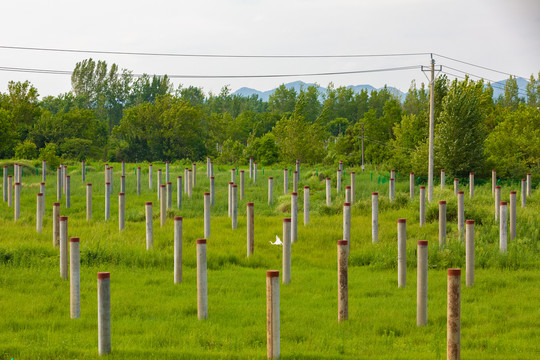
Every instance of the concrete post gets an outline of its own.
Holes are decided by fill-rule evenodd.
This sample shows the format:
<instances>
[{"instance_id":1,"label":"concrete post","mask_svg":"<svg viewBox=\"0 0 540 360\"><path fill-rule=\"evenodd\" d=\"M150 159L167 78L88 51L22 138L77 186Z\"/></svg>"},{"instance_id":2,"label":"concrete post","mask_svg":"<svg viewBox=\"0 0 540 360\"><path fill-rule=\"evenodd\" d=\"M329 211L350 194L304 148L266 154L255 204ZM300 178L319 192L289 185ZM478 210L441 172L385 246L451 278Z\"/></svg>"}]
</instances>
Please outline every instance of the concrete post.
<instances>
[{"instance_id":1,"label":"concrete post","mask_svg":"<svg viewBox=\"0 0 540 360\"><path fill-rule=\"evenodd\" d=\"M137 167L136 173L137 181L136 185L137 187L137 195L140 196L141 194L141 167Z\"/></svg>"},{"instance_id":2,"label":"concrete post","mask_svg":"<svg viewBox=\"0 0 540 360\"><path fill-rule=\"evenodd\" d=\"M166 208L168 209L172 209L172 184L171 182L167 182L166 187L166 194L167 192L166 201Z\"/></svg>"},{"instance_id":3,"label":"concrete post","mask_svg":"<svg viewBox=\"0 0 540 360\"><path fill-rule=\"evenodd\" d=\"M457 195L459 190L459 180L460 179L456 178L454 180L454 194Z\"/></svg>"},{"instance_id":4,"label":"concrete post","mask_svg":"<svg viewBox=\"0 0 540 360\"><path fill-rule=\"evenodd\" d=\"M46 162L44 159L42 162L42 182L46 182ZM84 170L84 166L83 164L83 168ZM84 177L84 173L83 171L83 175ZM84 161L83 162L84 164Z\"/></svg>"},{"instance_id":5,"label":"concrete post","mask_svg":"<svg viewBox=\"0 0 540 360\"><path fill-rule=\"evenodd\" d=\"M337 243L338 271L338 323L348 319L348 240L338 240Z\"/></svg>"},{"instance_id":6,"label":"concrete post","mask_svg":"<svg viewBox=\"0 0 540 360\"><path fill-rule=\"evenodd\" d=\"M474 220L466 220L466 286L469 287L473 286L474 282L475 260L475 246L474 242L475 234L475 224Z\"/></svg>"},{"instance_id":7,"label":"concrete post","mask_svg":"<svg viewBox=\"0 0 540 360\"><path fill-rule=\"evenodd\" d=\"M57 201L58 203L61 199L62 195L62 169L63 168L59 167L57 169L57 191Z\"/></svg>"},{"instance_id":8,"label":"concrete post","mask_svg":"<svg viewBox=\"0 0 540 360\"><path fill-rule=\"evenodd\" d=\"M36 217L36 230L38 233L42 233L43 221L43 194L38 192L37 196Z\"/></svg>"},{"instance_id":9,"label":"concrete post","mask_svg":"<svg viewBox=\"0 0 540 360\"><path fill-rule=\"evenodd\" d=\"M474 197L474 172L470 172L469 177L469 191L470 199L473 199Z\"/></svg>"},{"instance_id":10,"label":"concrete post","mask_svg":"<svg viewBox=\"0 0 540 360\"><path fill-rule=\"evenodd\" d=\"M183 252L182 225L183 227L182 217L175 216L174 221L174 283L178 284L182 282L182 250Z\"/></svg>"},{"instance_id":11,"label":"concrete post","mask_svg":"<svg viewBox=\"0 0 540 360\"><path fill-rule=\"evenodd\" d=\"M14 181L17 182L18 182L18 164L16 163L15 162L13 166L14 174Z\"/></svg>"},{"instance_id":12,"label":"concrete post","mask_svg":"<svg viewBox=\"0 0 540 360\"><path fill-rule=\"evenodd\" d=\"M288 194L288 169L284 169L284 193L285 195Z\"/></svg>"},{"instance_id":13,"label":"concrete post","mask_svg":"<svg viewBox=\"0 0 540 360\"><path fill-rule=\"evenodd\" d=\"M351 182L351 186L351 204L354 204L355 202L355 172L351 172L350 176Z\"/></svg>"},{"instance_id":14,"label":"concrete post","mask_svg":"<svg viewBox=\"0 0 540 360\"><path fill-rule=\"evenodd\" d=\"M496 170L494 168L492 171L492 195L493 197L495 193L495 189L497 182Z\"/></svg>"},{"instance_id":15,"label":"concrete post","mask_svg":"<svg viewBox=\"0 0 540 360\"><path fill-rule=\"evenodd\" d=\"M326 206L331 206L331 180L330 178L326 178Z\"/></svg>"},{"instance_id":16,"label":"concrete post","mask_svg":"<svg viewBox=\"0 0 540 360\"><path fill-rule=\"evenodd\" d=\"M121 176L125 176L125 163L126 162L122 161L121 166Z\"/></svg>"},{"instance_id":17,"label":"concrete post","mask_svg":"<svg viewBox=\"0 0 540 360\"><path fill-rule=\"evenodd\" d=\"M250 174L249 176L251 180L253 177L253 159L254 158L250 157L249 162L249 167Z\"/></svg>"},{"instance_id":18,"label":"concrete post","mask_svg":"<svg viewBox=\"0 0 540 360\"><path fill-rule=\"evenodd\" d=\"M428 270L428 241L422 240L417 241L417 326L427 326L427 294L428 280L427 276Z\"/></svg>"},{"instance_id":19,"label":"concrete post","mask_svg":"<svg viewBox=\"0 0 540 360\"><path fill-rule=\"evenodd\" d=\"M170 180L170 164L167 160L166 165L166 176L165 180L167 184Z\"/></svg>"},{"instance_id":20,"label":"concrete post","mask_svg":"<svg viewBox=\"0 0 540 360\"><path fill-rule=\"evenodd\" d=\"M395 180L394 178L390 178L389 181L389 196L390 202L393 202L395 198Z\"/></svg>"},{"instance_id":21,"label":"concrete post","mask_svg":"<svg viewBox=\"0 0 540 360\"><path fill-rule=\"evenodd\" d=\"M231 182L236 183L236 181L234 180L236 180L235 176L236 174L236 170L237 169L233 168L231 170Z\"/></svg>"},{"instance_id":22,"label":"concrete post","mask_svg":"<svg viewBox=\"0 0 540 360\"><path fill-rule=\"evenodd\" d=\"M441 248L445 246L446 242L446 223L447 219L446 212L446 201L441 200L440 202L439 200L439 248Z\"/></svg>"},{"instance_id":23,"label":"concrete post","mask_svg":"<svg viewBox=\"0 0 540 360\"><path fill-rule=\"evenodd\" d=\"M460 345L461 341L460 337L461 323L461 269L448 269L447 301L447 360L460 360Z\"/></svg>"},{"instance_id":24,"label":"concrete post","mask_svg":"<svg viewBox=\"0 0 540 360\"><path fill-rule=\"evenodd\" d=\"M425 224L425 186L420 186L420 194L419 203L420 207L419 212L420 212L419 217L420 227L424 226Z\"/></svg>"},{"instance_id":25,"label":"concrete post","mask_svg":"<svg viewBox=\"0 0 540 360\"><path fill-rule=\"evenodd\" d=\"M410 175L410 193L410 197L411 199L414 198L414 192L415 184L414 186L415 181L415 177L414 172L411 172Z\"/></svg>"},{"instance_id":26,"label":"concrete post","mask_svg":"<svg viewBox=\"0 0 540 360\"><path fill-rule=\"evenodd\" d=\"M121 175L121 177L120 192L126 193L124 192L126 192L125 187L125 175Z\"/></svg>"},{"instance_id":27,"label":"concrete post","mask_svg":"<svg viewBox=\"0 0 540 360\"><path fill-rule=\"evenodd\" d=\"M243 201L244 199L244 191L245 185L244 174L244 170L241 170L240 173L240 200Z\"/></svg>"},{"instance_id":28,"label":"concrete post","mask_svg":"<svg viewBox=\"0 0 540 360\"><path fill-rule=\"evenodd\" d=\"M160 204L160 224L162 228L165 225L166 221L166 187L165 185L161 185L160 190L161 188L161 195L162 200Z\"/></svg>"},{"instance_id":29,"label":"concrete post","mask_svg":"<svg viewBox=\"0 0 540 360\"><path fill-rule=\"evenodd\" d=\"M211 238L210 237L211 228L210 217L210 206L211 208L210 199L210 193L205 191L204 196L204 204L203 208L204 212L204 237L207 239Z\"/></svg>"},{"instance_id":30,"label":"concrete post","mask_svg":"<svg viewBox=\"0 0 540 360\"><path fill-rule=\"evenodd\" d=\"M73 319L80 317L80 256L79 237L73 237L69 239L70 251L69 267L70 287L70 317ZM66 270L66 280L67 278L67 268ZM67 249L66 251L66 259L67 257Z\"/></svg>"},{"instance_id":31,"label":"concrete post","mask_svg":"<svg viewBox=\"0 0 540 360\"><path fill-rule=\"evenodd\" d=\"M297 174L298 174L295 170L293 173L293 192L298 192L298 179Z\"/></svg>"},{"instance_id":32,"label":"concrete post","mask_svg":"<svg viewBox=\"0 0 540 360\"><path fill-rule=\"evenodd\" d=\"M8 179L8 168L7 166L3 166L3 201L6 202L8 201L7 197Z\"/></svg>"},{"instance_id":33,"label":"concrete post","mask_svg":"<svg viewBox=\"0 0 540 360\"><path fill-rule=\"evenodd\" d=\"M105 221L107 221L110 217L110 183L107 182L105 185Z\"/></svg>"},{"instance_id":34,"label":"concrete post","mask_svg":"<svg viewBox=\"0 0 540 360\"><path fill-rule=\"evenodd\" d=\"M110 297L110 272L98 272L97 277L98 281L97 285L98 289L98 341L99 355L105 355L111 353L111 313L110 304L111 306Z\"/></svg>"},{"instance_id":35,"label":"concrete post","mask_svg":"<svg viewBox=\"0 0 540 360\"><path fill-rule=\"evenodd\" d=\"M149 164L149 189L152 189L153 187L153 168L152 164Z\"/></svg>"},{"instance_id":36,"label":"concrete post","mask_svg":"<svg viewBox=\"0 0 540 360\"><path fill-rule=\"evenodd\" d=\"M279 297L280 299L279 290L279 271L271 270L266 272L266 291L267 313L267 359L278 359L280 356L280 306Z\"/></svg>"},{"instance_id":37,"label":"concrete post","mask_svg":"<svg viewBox=\"0 0 540 360\"><path fill-rule=\"evenodd\" d=\"M207 178L210 178L211 174L210 176L210 157L207 157Z\"/></svg>"},{"instance_id":38,"label":"concrete post","mask_svg":"<svg viewBox=\"0 0 540 360\"><path fill-rule=\"evenodd\" d=\"M527 178L527 195L529 198L532 194L532 182L531 173L527 173L526 180Z\"/></svg>"},{"instance_id":39,"label":"concrete post","mask_svg":"<svg viewBox=\"0 0 540 360\"><path fill-rule=\"evenodd\" d=\"M309 224L310 218L310 213L309 209L310 203L310 190L309 186L304 186L304 226L306 226Z\"/></svg>"},{"instance_id":40,"label":"concrete post","mask_svg":"<svg viewBox=\"0 0 540 360\"><path fill-rule=\"evenodd\" d=\"M336 189L337 194L339 194L341 190L341 177L342 173L340 169L338 169L337 172L337 179L336 184L337 182Z\"/></svg>"},{"instance_id":41,"label":"concrete post","mask_svg":"<svg viewBox=\"0 0 540 360\"><path fill-rule=\"evenodd\" d=\"M526 207L526 181L525 179L521 179L521 207L524 208Z\"/></svg>"},{"instance_id":42,"label":"concrete post","mask_svg":"<svg viewBox=\"0 0 540 360\"><path fill-rule=\"evenodd\" d=\"M177 176L177 208L179 209L181 208L182 200L182 176Z\"/></svg>"},{"instance_id":43,"label":"concrete post","mask_svg":"<svg viewBox=\"0 0 540 360\"><path fill-rule=\"evenodd\" d=\"M160 202L163 200L164 203L167 200L164 198L162 200L161 196L161 187L162 183L161 178L162 170L160 169L158 169L157 176L157 198Z\"/></svg>"},{"instance_id":44,"label":"concrete post","mask_svg":"<svg viewBox=\"0 0 540 360\"><path fill-rule=\"evenodd\" d=\"M211 203L213 207L215 204L215 180L214 176L211 176L210 179L210 185Z\"/></svg>"},{"instance_id":45,"label":"concrete post","mask_svg":"<svg viewBox=\"0 0 540 360\"><path fill-rule=\"evenodd\" d=\"M501 200L501 188L500 186L496 186L495 189L495 201L494 205L495 211L495 218L496 222L498 220L499 212L499 207Z\"/></svg>"},{"instance_id":46,"label":"concrete post","mask_svg":"<svg viewBox=\"0 0 540 360\"><path fill-rule=\"evenodd\" d=\"M64 216L60 216L60 237L59 242L60 254L60 262L59 266L60 272L60 278L67 280L68 278L68 248L67 250L68 242L68 217Z\"/></svg>"},{"instance_id":47,"label":"concrete post","mask_svg":"<svg viewBox=\"0 0 540 360\"><path fill-rule=\"evenodd\" d=\"M274 178L270 177L268 179L268 204L271 206L273 206L273 179Z\"/></svg>"},{"instance_id":48,"label":"concrete post","mask_svg":"<svg viewBox=\"0 0 540 360\"><path fill-rule=\"evenodd\" d=\"M233 183L231 182L229 182L228 185L228 217L231 217L232 215L232 187Z\"/></svg>"},{"instance_id":49,"label":"concrete post","mask_svg":"<svg viewBox=\"0 0 540 360\"><path fill-rule=\"evenodd\" d=\"M395 170L393 168L390 173L390 177L394 179L396 178L395 174Z\"/></svg>"},{"instance_id":50,"label":"concrete post","mask_svg":"<svg viewBox=\"0 0 540 360\"><path fill-rule=\"evenodd\" d=\"M12 175L8 175L8 183L7 188L8 186L7 195L8 207L12 207L13 205L13 179Z\"/></svg>"},{"instance_id":51,"label":"concrete post","mask_svg":"<svg viewBox=\"0 0 540 360\"><path fill-rule=\"evenodd\" d=\"M212 161L211 162L210 171L210 175L213 176L214 176L214 169L213 165L214 165Z\"/></svg>"},{"instance_id":52,"label":"concrete post","mask_svg":"<svg viewBox=\"0 0 540 360\"><path fill-rule=\"evenodd\" d=\"M291 193L291 243L296 243L297 239L297 228L298 206L298 201L297 194L298 193L295 192Z\"/></svg>"},{"instance_id":53,"label":"concrete post","mask_svg":"<svg viewBox=\"0 0 540 360\"><path fill-rule=\"evenodd\" d=\"M145 204L145 208L146 230L146 249L150 251L153 247L153 219L152 206L152 202L146 202Z\"/></svg>"},{"instance_id":54,"label":"concrete post","mask_svg":"<svg viewBox=\"0 0 540 360\"><path fill-rule=\"evenodd\" d=\"M15 198L14 211L14 220L17 221L20 217L20 200L21 184L18 182L17 181L14 185Z\"/></svg>"},{"instance_id":55,"label":"concrete post","mask_svg":"<svg viewBox=\"0 0 540 360\"><path fill-rule=\"evenodd\" d=\"M465 223L464 202L464 191L458 191L457 198L457 208L458 206L457 213L458 211L457 216L458 228L459 238L462 239L463 237L463 233L465 229Z\"/></svg>"},{"instance_id":56,"label":"concrete post","mask_svg":"<svg viewBox=\"0 0 540 360\"><path fill-rule=\"evenodd\" d=\"M372 196L372 243L377 243L378 241L378 193L373 191Z\"/></svg>"},{"instance_id":57,"label":"concrete post","mask_svg":"<svg viewBox=\"0 0 540 360\"><path fill-rule=\"evenodd\" d=\"M66 187L65 191L66 197L66 207L67 209L71 207L71 203L70 188L70 177L68 174L66 177L66 184L65 182Z\"/></svg>"},{"instance_id":58,"label":"concrete post","mask_svg":"<svg viewBox=\"0 0 540 360\"><path fill-rule=\"evenodd\" d=\"M190 179L189 169L186 167L184 170L184 193L187 194L188 194L188 186Z\"/></svg>"},{"instance_id":59,"label":"concrete post","mask_svg":"<svg viewBox=\"0 0 540 360\"><path fill-rule=\"evenodd\" d=\"M197 164L195 163L193 163L192 166L192 179L191 183L193 189L194 188L196 187L196 168Z\"/></svg>"},{"instance_id":60,"label":"concrete post","mask_svg":"<svg viewBox=\"0 0 540 360\"><path fill-rule=\"evenodd\" d=\"M257 179L257 164L255 161L253 171L253 182L256 183Z\"/></svg>"},{"instance_id":61,"label":"concrete post","mask_svg":"<svg viewBox=\"0 0 540 360\"><path fill-rule=\"evenodd\" d=\"M351 238L351 204L347 202L346 201L343 205L343 240L347 240L347 254L351 253L350 252Z\"/></svg>"},{"instance_id":62,"label":"concrete post","mask_svg":"<svg viewBox=\"0 0 540 360\"><path fill-rule=\"evenodd\" d=\"M397 223L398 247L398 287L402 288L406 286L406 219L398 219Z\"/></svg>"},{"instance_id":63,"label":"concrete post","mask_svg":"<svg viewBox=\"0 0 540 360\"><path fill-rule=\"evenodd\" d=\"M192 170L189 170L188 168L188 182L187 186L188 192L188 198L192 199L192 190L194 186L193 185L193 179Z\"/></svg>"},{"instance_id":64,"label":"concrete post","mask_svg":"<svg viewBox=\"0 0 540 360\"><path fill-rule=\"evenodd\" d=\"M238 206L237 201L238 203L237 194L237 186L236 184L232 184L232 205L231 210L232 224L232 228L234 231L237 227L237 222Z\"/></svg>"},{"instance_id":65,"label":"concrete post","mask_svg":"<svg viewBox=\"0 0 540 360\"><path fill-rule=\"evenodd\" d=\"M46 205L45 198L46 200L45 188L46 184L43 182L41 182L40 185L40 192L42 195L42 200L41 198L42 204L42 215L44 218L45 212L45 203Z\"/></svg>"},{"instance_id":66,"label":"concrete post","mask_svg":"<svg viewBox=\"0 0 540 360\"><path fill-rule=\"evenodd\" d=\"M87 221L90 221L92 217L92 184L88 183L86 187L86 217Z\"/></svg>"},{"instance_id":67,"label":"concrete post","mask_svg":"<svg viewBox=\"0 0 540 360\"><path fill-rule=\"evenodd\" d=\"M120 232L124 230L125 228L125 193L121 192L122 193L119 193L118 201L119 221L119 230Z\"/></svg>"},{"instance_id":68,"label":"concrete post","mask_svg":"<svg viewBox=\"0 0 540 360\"><path fill-rule=\"evenodd\" d=\"M208 315L207 306L207 248L206 239L198 239L197 242L197 294L198 316L199 320L207 319Z\"/></svg>"},{"instance_id":69,"label":"concrete post","mask_svg":"<svg viewBox=\"0 0 540 360\"><path fill-rule=\"evenodd\" d=\"M510 194L510 216L509 214L510 222L510 240L513 240L516 236L516 215L517 217L516 208L516 191L511 191Z\"/></svg>"},{"instance_id":70,"label":"concrete post","mask_svg":"<svg viewBox=\"0 0 540 360\"><path fill-rule=\"evenodd\" d=\"M283 268L282 271L283 275L282 280L284 284L289 284L291 280L291 237L290 239L291 231L291 218L283 218L283 232L282 236L283 238L282 244L283 251L282 264Z\"/></svg>"},{"instance_id":71,"label":"concrete post","mask_svg":"<svg viewBox=\"0 0 540 360\"><path fill-rule=\"evenodd\" d=\"M351 203L351 186L346 186L345 191L345 202L350 203Z\"/></svg>"},{"instance_id":72,"label":"concrete post","mask_svg":"<svg viewBox=\"0 0 540 360\"><path fill-rule=\"evenodd\" d=\"M253 254L254 248L254 203L250 202L247 205L246 214L247 212L247 257L248 257Z\"/></svg>"},{"instance_id":73,"label":"concrete post","mask_svg":"<svg viewBox=\"0 0 540 360\"><path fill-rule=\"evenodd\" d=\"M507 202L500 202L500 220L499 218L500 224L500 251L504 253L507 251L507 219L508 221L507 212Z\"/></svg>"},{"instance_id":74,"label":"concrete post","mask_svg":"<svg viewBox=\"0 0 540 360\"><path fill-rule=\"evenodd\" d=\"M64 165L64 166L62 174L63 178L63 182L64 194L66 191L67 175L67 165Z\"/></svg>"},{"instance_id":75,"label":"concrete post","mask_svg":"<svg viewBox=\"0 0 540 360\"><path fill-rule=\"evenodd\" d=\"M445 170L441 170L441 190L444 190L445 186Z\"/></svg>"},{"instance_id":76,"label":"concrete post","mask_svg":"<svg viewBox=\"0 0 540 360\"><path fill-rule=\"evenodd\" d=\"M53 203L53 246L55 247L59 247L60 226L60 203Z\"/></svg>"}]
</instances>

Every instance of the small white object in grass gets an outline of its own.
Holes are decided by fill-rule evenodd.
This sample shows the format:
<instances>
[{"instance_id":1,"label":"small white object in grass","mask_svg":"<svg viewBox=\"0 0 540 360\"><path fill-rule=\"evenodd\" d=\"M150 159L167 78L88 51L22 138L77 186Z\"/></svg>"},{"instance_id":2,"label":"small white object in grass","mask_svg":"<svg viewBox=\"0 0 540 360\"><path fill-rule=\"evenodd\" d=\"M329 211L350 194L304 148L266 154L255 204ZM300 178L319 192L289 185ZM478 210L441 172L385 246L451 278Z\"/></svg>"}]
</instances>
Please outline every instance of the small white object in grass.
<instances>
[{"instance_id":1,"label":"small white object in grass","mask_svg":"<svg viewBox=\"0 0 540 360\"><path fill-rule=\"evenodd\" d=\"M276 234L276 240L275 242L271 242L271 241L269 242L273 245L282 245L282 242L278 236Z\"/></svg>"}]
</instances>

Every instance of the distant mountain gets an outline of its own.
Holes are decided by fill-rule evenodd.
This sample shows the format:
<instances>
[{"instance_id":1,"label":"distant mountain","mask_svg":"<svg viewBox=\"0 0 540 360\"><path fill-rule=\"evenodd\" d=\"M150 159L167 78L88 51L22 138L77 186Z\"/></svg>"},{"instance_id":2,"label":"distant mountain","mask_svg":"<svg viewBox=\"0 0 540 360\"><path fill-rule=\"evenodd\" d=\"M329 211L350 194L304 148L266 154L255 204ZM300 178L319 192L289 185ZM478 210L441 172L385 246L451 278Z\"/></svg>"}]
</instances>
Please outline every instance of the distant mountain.
<instances>
[{"instance_id":1,"label":"distant mountain","mask_svg":"<svg viewBox=\"0 0 540 360\"><path fill-rule=\"evenodd\" d=\"M276 88L264 92L251 88L243 87L233 92L233 95L237 95L247 97L254 95L258 95L263 101L268 101L270 95L276 91ZM299 92L302 88L306 88L313 85L318 87L320 91L320 100L322 100L322 96L326 93L327 89L316 84L310 83L305 83L301 81L290 82L284 85L288 89L294 88L296 92ZM370 85L350 85L346 88L352 88L355 92L359 93L363 90L367 90L368 94L372 91L383 89L381 88L378 89ZM395 95L402 101L404 100L406 94L402 92L398 89L393 87L387 87L388 90Z\"/></svg>"},{"instance_id":2,"label":"distant mountain","mask_svg":"<svg viewBox=\"0 0 540 360\"><path fill-rule=\"evenodd\" d=\"M491 84L491 85L493 89L493 99L497 100L500 95L504 96L504 90L506 83L507 79L506 79ZM516 78L516 80L519 90L519 97L521 98L525 98L525 102L527 100L527 96L526 95L527 90L526 88L528 83L530 82L523 78L518 77L520 78Z\"/></svg>"}]
</instances>

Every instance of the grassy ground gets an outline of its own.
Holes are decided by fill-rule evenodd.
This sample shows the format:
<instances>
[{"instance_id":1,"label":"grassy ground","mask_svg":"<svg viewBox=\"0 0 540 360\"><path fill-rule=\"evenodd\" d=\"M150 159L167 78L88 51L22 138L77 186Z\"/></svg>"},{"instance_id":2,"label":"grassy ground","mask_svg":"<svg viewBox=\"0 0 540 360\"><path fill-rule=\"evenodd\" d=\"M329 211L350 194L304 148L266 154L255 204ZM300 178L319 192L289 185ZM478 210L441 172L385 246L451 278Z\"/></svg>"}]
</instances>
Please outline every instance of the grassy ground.
<instances>
[{"instance_id":1,"label":"grassy ground","mask_svg":"<svg viewBox=\"0 0 540 360\"><path fill-rule=\"evenodd\" d=\"M81 243L81 319L69 319L69 282L59 278L58 250L52 246L52 203L56 201L55 173L48 174L46 190L46 214L43 234L35 233L35 207L40 177L24 175L20 221L13 223L13 209L0 202L0 358L97 358L97 299L96 272L111 271L113 358L262 358L266 357L265 270L281 268L281 247L269 245L283 231L281 218L288 217L290 196L283 195L283 169L259 171L258 184L252 184L246 170L246 197L239 204L238 229L233 231L227 215L226 185L230 178L229 168L216 168L216 205L212 210L212 233L208 243L208 287L209 317L207 321L197 321L195 239L203 237L202 193L209 190L203 163L198 170L197 187L192 199L183 196L183 208L169 211L166 227L160 228L156 192L148 189L148 174L143 171L143 195L136 195L134 166L128 166L126 174L126 230L119 234L116 195L111 200L111 220L104 222L104 186L102 164L90 164L86 180L93 183L93 220L88 224L85 219L85 186L81 181L79 165L68 168L72 178L72 208L65 210L65 199L61 201L61 214L69 217L69 236L80 236ZM344 192L335 197L335 170L302 168L300 184L311 186L311 224L304 228L302 215L303 193L299 193L299 238L292 251L292 283L281 287L281 353L283 358L444 359L446 351L446 268L464 266L464 246L457 236L455 198L448 183L445 191L436 188L435 200L443 199L448 201L448 247L438 250L438 209L435 202L426 209L427 223L422 229L418 225L418 199L408 199L408 176L397 183L398 198L392 203L387 201L388 183L378 183L378 173L357 173L356 202L353 207L351 252L349 275L349 322L337 324L336 240L342 237L342 205ZM466 193L466 219L476 219L476 285L466 289L462 275L462 358L485 359L534 359L540 357L540 291L538 287L540 280L540 192L534 192L525 210L518 206L518 237L509 243L507 255L498 252L498 225L494 220L491 187L477 188L472 202ZM428 327L416 328L416 240L429 240ZM396 218L407 218L407 288L397 289ZM182 285L173 285L173 215L184 216L183 248L184 274ZM246 201L255 202L255 254L247 260L245 206ZM154 250L145 251L144 201L154 201ZM380 192L380 242L371 244L371 191ZM333 178L333 205L326 208L323 180L326 175ZM267 205L267 176L274 176L274 206ZM174 201L176 197L176 175L183 175L183 167L171 167ZM519 190L519 183L503 186L502 200L508 200L510 190ZM114 194L119 193L120 165L115 163ZM342 188L349 183L348 171ZM154 164L155 175L160 164Z\"/></svg>"}]
</instances>

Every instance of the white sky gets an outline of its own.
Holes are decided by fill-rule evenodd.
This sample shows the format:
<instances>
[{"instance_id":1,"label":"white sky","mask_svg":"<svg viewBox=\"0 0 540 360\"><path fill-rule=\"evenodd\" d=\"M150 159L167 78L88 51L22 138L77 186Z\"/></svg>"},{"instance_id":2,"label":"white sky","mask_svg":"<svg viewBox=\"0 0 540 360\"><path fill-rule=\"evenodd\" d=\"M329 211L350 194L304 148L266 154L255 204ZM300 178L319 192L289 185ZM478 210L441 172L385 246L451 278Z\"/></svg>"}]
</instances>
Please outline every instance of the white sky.
<instances>
[{"instance_id":1,"label":"white sky","mask_svg":"<svg viewBox=\"0 0 540 360\"><path fill-rule=\"evenodd\" d=\"M528 77L540 71L540 0L381 0L375 1L333 0L282 0L180 1L162 0L146 1L104 0L81 1L5 0L0 9L0 45L38 47L179 53L274 54L349 54L415 52L433 52L511 73ZM248 74L344 71L411 65L429 65L429 56L388 58L348 59L196 59L115 55L116 56L41 52L0 49L0 66L73 70L75 63L89 57L113 62L136 73L163 74ZM406 91L414 78L420 83L426 79L418 69L399 72L313 77L262 79L195 79L175 80L175 87L179 84L201 86L206 91L218 92L223 85L230 85L233 91L244 86L264 91L292 81L316 82L325 87L331 81L336 85L370 84L378 88L386 84ZM71 90L70 76L0 72L0 91L5 92L9 80L21 81L29 80L37 87L41 96L58 94ZM497 81L506 76L437 58L437 64L447 65Z\"/></svg>"}]
</instances>

